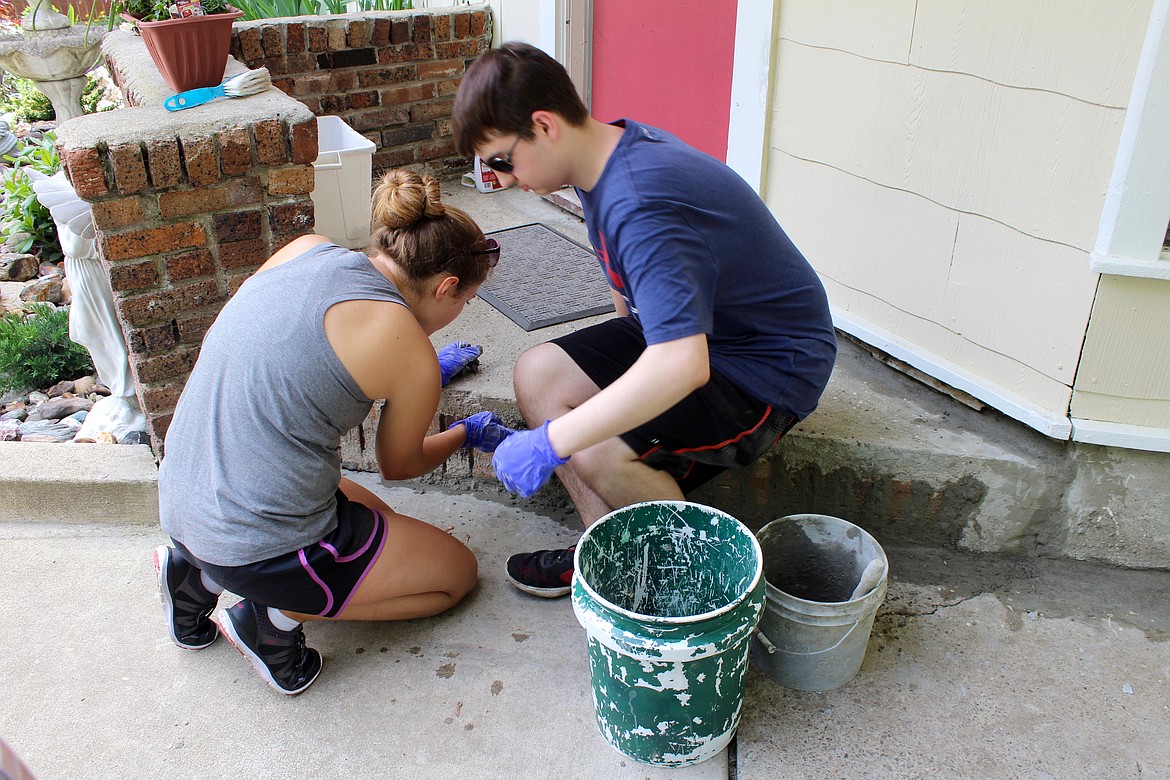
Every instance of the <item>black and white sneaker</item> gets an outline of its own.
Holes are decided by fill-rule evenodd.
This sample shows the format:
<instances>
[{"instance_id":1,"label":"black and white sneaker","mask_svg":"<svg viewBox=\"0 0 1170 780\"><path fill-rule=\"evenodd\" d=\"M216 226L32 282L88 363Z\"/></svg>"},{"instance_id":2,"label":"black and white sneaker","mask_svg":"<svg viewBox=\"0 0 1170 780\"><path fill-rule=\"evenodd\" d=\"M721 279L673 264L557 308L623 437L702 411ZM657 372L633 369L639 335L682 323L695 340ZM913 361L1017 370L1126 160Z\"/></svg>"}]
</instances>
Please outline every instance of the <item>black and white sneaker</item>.
<instances>
[{"instance_id":1,"label":"black and white sneaker","mask_svg":"<svg viewBox=\"0 0 1170 780\"><path fill-rule=\"evenodd\" d=\"M154 552L154 564L158 577L160 596L163 605L169 636L177 646L187 649L202 649L212 644L218 636L216 624L209 619L217 604L218 595L210 592L203 585L200 570L185 560L175 549L161 544Z\"/></svg>"},{"instance_id":2,"label":"black and white sneaker","mask_svg":"<svg viewBox=\"0 0 1170 780\"><path fill-rule=\"evenodd\" d=\"M561 550L544 550L522 554L515 554L508 559L506 568L509 579L515 587L529 594L544 598L558 598L570 594L574 565L575 546Z\"/></svg>"},{"instance_id":3,"label":"black and white sneaker","mask_svg":"<svg viewBox=\"0 0 1170 780\"><path fill-rule=\"evenodd\" d=\"M291 695L304 691L317 679L322 667L322 659L317 650L307 647L302 625L291 631L281 630L271 623L266 607L256 605L248 600L244 600L221 612L218 626L231 643L252 665L260 676L273 688L282 694Z\"/></svg>"}]
</instances>

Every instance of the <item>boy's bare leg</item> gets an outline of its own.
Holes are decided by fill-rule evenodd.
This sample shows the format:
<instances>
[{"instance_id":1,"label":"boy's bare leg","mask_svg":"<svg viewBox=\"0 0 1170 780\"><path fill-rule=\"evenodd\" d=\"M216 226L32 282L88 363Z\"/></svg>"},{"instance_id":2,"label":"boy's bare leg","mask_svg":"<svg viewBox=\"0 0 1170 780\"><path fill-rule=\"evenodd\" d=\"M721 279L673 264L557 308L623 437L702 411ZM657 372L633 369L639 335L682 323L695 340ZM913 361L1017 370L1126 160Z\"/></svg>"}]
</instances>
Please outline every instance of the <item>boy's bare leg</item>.
<instances>
[{"instance_id":1,"label":"boy's bare leg","mask_svg":"<svg viewBox=\"0 0 1170 780\"><path fill-rule=\"evenodd\" d=\"M616 508L640 501L682 499L683 495L676 482L670 475L645 466L625 442L615 437L574 454L569 462L557 469L556 473L570 495L585 527ZM530 428L563 415L598 393L600 389L562 349L550 342L527 350L517 362L514 371L515 392L521 412Z\"/></svg>"}]
</instances>

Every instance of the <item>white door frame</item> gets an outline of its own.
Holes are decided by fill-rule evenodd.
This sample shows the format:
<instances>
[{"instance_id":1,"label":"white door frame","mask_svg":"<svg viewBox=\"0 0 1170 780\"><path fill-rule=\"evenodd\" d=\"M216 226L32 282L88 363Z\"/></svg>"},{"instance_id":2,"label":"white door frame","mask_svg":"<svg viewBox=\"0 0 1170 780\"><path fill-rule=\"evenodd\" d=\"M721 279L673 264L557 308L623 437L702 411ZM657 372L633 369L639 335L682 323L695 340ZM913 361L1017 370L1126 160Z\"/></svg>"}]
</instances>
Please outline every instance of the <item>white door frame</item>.
<instances>
[{"instance_id":1,"label":"white door frame","mask_svg":"<svg viewBox=\"0 0 1170 780\"><path fill-rule=\"evenodd\" d=\"M565 67L587 108L591 107L591 88L593 21L593 0L539 0L539 47L559 62Z\"/></svg>"},{"instance_id":2,"label":"white door frame","mask_svg":"<svg viewBox=\"0 0 1170 780\"><path fill-rule=\"evenodd\" d=\"M764 197L771 90L775 45L775 28L780 0L738 0L728 136L727 164L741 176L760 196Z\"/></svg>"}]
</instances>

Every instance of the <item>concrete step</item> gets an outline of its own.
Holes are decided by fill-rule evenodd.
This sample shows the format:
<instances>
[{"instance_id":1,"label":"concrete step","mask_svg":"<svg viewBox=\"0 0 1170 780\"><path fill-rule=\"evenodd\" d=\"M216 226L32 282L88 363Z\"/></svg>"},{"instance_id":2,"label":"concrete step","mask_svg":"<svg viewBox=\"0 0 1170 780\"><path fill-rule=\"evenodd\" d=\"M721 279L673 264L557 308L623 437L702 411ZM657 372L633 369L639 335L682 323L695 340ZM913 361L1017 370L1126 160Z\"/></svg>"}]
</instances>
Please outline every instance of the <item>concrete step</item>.
<instances>
[{"instance_id":1,"label":"concrete step","mask_svg":"<svg viewBox=\"0 0 1170 780\"><path fill-rule=\"evenodd\" d=\"M1131 568L1170 569L1170 480L1170 455L1052 440L989 408L975 409L890 367L860 346L842 336L836 370L817 410L787 435L773 452L748 468L732 470L689 496L729 512L754 529L774 518L797 512L836 515L865 527L885 545L912 544L973 552L1092 561ZM141 523L158 522L155 463L147 447L0 443L0 519L99 519ZM485 302L475 301L455 323L432 336L435 344L468 339L484 346L479 372L459 379L444 390L434 430L481 409L493 410L514 425L522 425L512 389L512 366L525 349L602 318L581 320L526 332ZM582 221L536 196L516 189L485 195L453 183L444 183L444 199L470 213L486 232L540 221L577 240L587 241ZM489 456L461 452L420 482L458 491L472 491L579 526L566 493L555 481L530 500L510 499L494 477ZM376 413L341 442L345 468L375 473Z\"/></svg>"},{"instance_id":2,"label":"concrete step","mask_svg":"<svg viewBox=\"0 0 1170 780\"><path fill-rule=\"evenodd\" d=\"M884 544L913 544L983 553L1093 561L1131 568L1170 569L1170 518L1160 508L1170 504L1170 484L1163 478L1170 466L1170 455L1055 441L987 407L979 411L888 367L859 346L842 337L835 373L817 411L791 431L770 454L745 469L734 469L696 490L688 498L726 510L755 530L774 518L799 513L830 514L863 526ZM456 381L444 392L436 429L480 409L492 409L516 426L522 424L509 385L499 375L521 352L511 322L469 325L462 334L483 334L485 373ZM459 453L426 480L452 488L504 495L493 475L489 456ZM377 471L373 455L376 415L343 442L346 466L355 470ZM555 482L518 505L573 521L568 495ZM495 312L483 306L474 316L488 318Z\"/></svg>"},{"instance_id":3,"label":"concrete step","mask_svg":"<svg viewBox=\"0 0 1170 780\"><path fill-rule=\"evenodd\" d=\"M109 521L121 523L158 525L157 475L154 455L148 445L109 445L64 443L0 442L0 522L78 522Z\"/></svg>"}]
</instances>

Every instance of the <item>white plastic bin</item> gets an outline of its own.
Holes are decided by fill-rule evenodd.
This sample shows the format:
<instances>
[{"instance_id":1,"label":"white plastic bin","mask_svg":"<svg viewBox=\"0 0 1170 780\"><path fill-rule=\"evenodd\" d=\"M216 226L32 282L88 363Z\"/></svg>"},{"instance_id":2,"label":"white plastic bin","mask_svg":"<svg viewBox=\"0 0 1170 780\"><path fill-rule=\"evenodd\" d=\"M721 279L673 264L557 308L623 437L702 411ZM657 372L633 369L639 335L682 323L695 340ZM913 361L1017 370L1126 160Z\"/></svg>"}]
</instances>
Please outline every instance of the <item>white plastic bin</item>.
<instances>
[{"instance_id":1,"label":"white plastic bin","mask_svg":"<svg viewBox=\"0 0 1170 780\"><path fill-rule=\"evenodd\" d=\"M375 144L354 130L339 116L321 116L317 118L319 155L313 164L315 171L315 187L312 193L316 215L316 232L347 248L360 248L367 245L370 231L371 212L372 158Z\"/></svg>"}]
</instances>

